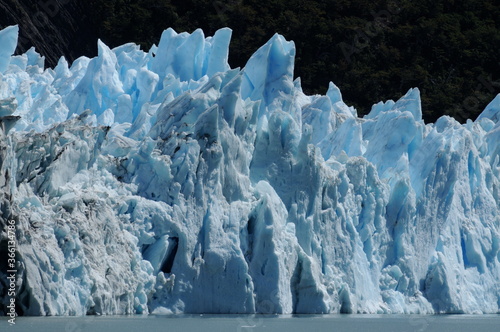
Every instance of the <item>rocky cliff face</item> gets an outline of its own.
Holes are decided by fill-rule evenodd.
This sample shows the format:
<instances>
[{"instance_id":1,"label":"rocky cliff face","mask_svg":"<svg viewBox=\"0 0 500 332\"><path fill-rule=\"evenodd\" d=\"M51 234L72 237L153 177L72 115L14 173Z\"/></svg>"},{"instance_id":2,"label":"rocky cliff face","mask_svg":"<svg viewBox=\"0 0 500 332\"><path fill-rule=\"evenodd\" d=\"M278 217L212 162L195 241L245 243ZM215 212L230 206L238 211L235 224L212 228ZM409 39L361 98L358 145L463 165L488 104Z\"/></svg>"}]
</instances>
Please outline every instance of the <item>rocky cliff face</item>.
<instances>
[{"instance_id":1,"label":"rocky cliff face","mask_svg":"<svg viewBox=\"0 0 500 332\"><path fill-rule=\"evenodd\" d=\"M27 0L0 0L0 28L11 25L18 24L20 28L18 47L15 53L22 54L33 46L46 58L46 65L54 67L62 54L71 62L79 56L95 54L93 43L83 41L96 39L90 30L89 26L88 22L91 11L88 4L84 1L66 0L41 0L37 1Z\"/></svg>"}]
</instances>

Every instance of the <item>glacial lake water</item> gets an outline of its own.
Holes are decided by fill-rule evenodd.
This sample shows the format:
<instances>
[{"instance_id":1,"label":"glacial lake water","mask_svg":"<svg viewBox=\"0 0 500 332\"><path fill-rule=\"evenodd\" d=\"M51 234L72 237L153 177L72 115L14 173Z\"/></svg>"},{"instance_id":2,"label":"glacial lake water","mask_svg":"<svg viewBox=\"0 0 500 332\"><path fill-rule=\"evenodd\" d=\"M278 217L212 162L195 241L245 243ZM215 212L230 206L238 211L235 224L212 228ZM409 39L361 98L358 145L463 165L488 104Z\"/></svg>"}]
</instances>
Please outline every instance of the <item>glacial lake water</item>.
<instances>
[{"instance_id":1,"label":"glacial lake water","mask_svg":"<svg viewBox=\"0 0 500 332\"><path fill-rule=\"evenodd\" d=\"M76 332L91 331L100 332L149 331L182 331L223 332L227 331L236 332L262 331L311 332L327 331L336 332L364 331L375 332L451 332L470 331L479 332L500 331L500 315L268 315L264 316L256 315L187 315L159 316L152 315L148 316L97 316L75 317L16 317L16 325L10 325L6 317L0 318L0 331L59 332Z\"/></svg>"}]
</instances>

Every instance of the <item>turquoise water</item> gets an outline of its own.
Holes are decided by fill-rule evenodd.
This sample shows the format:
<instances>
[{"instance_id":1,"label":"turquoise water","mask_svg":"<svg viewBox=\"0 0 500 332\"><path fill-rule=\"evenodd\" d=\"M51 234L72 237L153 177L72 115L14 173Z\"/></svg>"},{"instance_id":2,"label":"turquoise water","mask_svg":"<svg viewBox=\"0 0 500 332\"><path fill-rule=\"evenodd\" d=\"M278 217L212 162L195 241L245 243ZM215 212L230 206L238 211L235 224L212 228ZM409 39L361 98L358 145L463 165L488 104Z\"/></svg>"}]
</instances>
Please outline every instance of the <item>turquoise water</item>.
<instances>
[{"instance_id":1,"label":"turquoise water","mask_svg":"<svg viewBox=\"0 0 500 332\"><path fill-rule=\"evenodd\" d=\"M469 331L479 332L494 331L500 331L500 315L404 315L284 315L270 316L248 315L192 315L158 316L123 316L51 317L17 317L15 325L9 325L6 316L0 320L0 331L63 332L101 331L106 332L141 331L191 331L214 332L284 331L289 332L299 331L303 332L336 331L348 332L352 331L395 332L446 332Z\"/></svg>"}]
</instances>

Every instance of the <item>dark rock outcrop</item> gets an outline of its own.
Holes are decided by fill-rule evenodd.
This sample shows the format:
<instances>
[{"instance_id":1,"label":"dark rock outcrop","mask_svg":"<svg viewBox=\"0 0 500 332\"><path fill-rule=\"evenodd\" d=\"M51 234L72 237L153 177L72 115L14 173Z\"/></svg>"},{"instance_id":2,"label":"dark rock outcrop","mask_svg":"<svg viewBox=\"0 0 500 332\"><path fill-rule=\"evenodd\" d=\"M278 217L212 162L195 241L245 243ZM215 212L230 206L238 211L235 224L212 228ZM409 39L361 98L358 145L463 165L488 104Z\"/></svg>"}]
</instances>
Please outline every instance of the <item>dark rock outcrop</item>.
<instances>
[{"instance_id":1,"label":"dark rock outcrop","mask_svg":"<svg viewBox=\"0 0 500 332\"><path fill-rule=\"evenodd\" d=\"M95 54L94 44L89 41L96 39L92 32L89 16L91 12L89 6L85 1L67 0L0 0L0 28L10 25L18 24L20 28L20 35L16 53L21 54L34 46L39 53L46 57L46 66L55 66L62 55L70 62L82 55L90 56Z\"/></svg>"}]
</instances>

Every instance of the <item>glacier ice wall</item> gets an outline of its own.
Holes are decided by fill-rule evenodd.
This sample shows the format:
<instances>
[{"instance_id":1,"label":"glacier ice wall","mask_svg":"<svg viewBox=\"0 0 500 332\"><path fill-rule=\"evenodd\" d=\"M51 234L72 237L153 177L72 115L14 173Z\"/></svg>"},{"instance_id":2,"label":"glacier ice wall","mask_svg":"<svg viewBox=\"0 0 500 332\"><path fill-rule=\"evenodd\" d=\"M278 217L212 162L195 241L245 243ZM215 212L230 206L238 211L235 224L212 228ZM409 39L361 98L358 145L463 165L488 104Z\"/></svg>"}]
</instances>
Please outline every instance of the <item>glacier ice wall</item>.
<instances>
[{"instance_id":1,"label":"glacier ice wall","mask_svg":"<svg viewBox=\"0 0 500 332\"><path fill-rule=\"evenodd\" d=\"M344 103L339 89L331 82L326 96L303 94L299 79L293 80L295 46L277 34L250 58L244 68L231 69L227 62L231 29L222 29L206 39L201 29L189 34L165 30L159 44L146 53L132 43L111 49L99 41L97 58L80 57L70 67L63 57L54 69L44 68L44 60L33 48L23 55L13 56L19 29L10 27L0 32L0 219L1 227L0 252L7 253L6 221L15 220L17 227L17 310L24 315L58 315L162 313L497 313L500 301L500 95L493 100L478 119L462 125L446 115L433 124L423 123L418 89L412 89L399 100L376 103L366 117L358 117L356 110ZM0 273L1 306L6 307L7 279L3 267Z\"/></svg>"}]
</instances>

